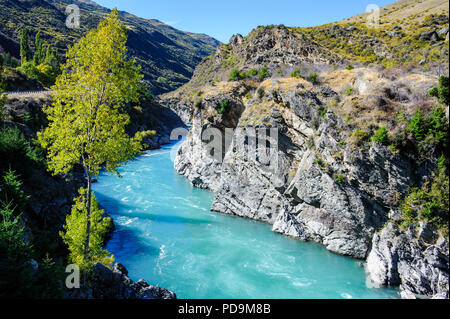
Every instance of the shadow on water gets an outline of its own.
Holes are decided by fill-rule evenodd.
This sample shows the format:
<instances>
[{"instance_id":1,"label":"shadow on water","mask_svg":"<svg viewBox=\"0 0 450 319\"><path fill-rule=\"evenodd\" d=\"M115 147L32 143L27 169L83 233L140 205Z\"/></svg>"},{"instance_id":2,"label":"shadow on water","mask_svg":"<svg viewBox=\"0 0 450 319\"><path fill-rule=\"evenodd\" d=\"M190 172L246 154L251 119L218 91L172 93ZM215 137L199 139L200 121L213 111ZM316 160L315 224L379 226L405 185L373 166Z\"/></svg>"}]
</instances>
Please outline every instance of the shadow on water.
<instances>
[{"instance_id":1,"label":"shadow on water","mask_svg":"<svg viewBox=\"0 0 450 319\"><path fill-rule=\"evenodd\" d=\"M154 214L143 212L136 212L136 207L131 205L126 204L119 200L112 197L106 195L96 190L95 194L99 202L102 203L102 206L109 215L120 216L124 216L129 217L138 218L142 220L146 220L165 223L178 224L212 224L215 222L211 220L200 219L194 218L188 218L180 216L172 215ZM120 214L119 211L128 210L133 212L129 214Z\"/></svg>"}]
</instances>

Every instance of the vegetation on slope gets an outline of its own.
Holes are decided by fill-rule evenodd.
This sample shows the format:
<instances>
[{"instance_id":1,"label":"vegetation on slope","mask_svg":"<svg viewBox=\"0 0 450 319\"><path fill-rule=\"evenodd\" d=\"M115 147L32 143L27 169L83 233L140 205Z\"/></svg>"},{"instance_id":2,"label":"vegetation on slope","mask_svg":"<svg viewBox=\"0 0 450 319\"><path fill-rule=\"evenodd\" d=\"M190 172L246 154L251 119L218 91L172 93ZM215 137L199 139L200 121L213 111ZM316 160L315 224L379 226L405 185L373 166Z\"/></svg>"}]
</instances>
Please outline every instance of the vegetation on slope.
<instances>
[{"instance_id":1,"label":"vegetation on slope","mask_svg":"<svg viewBox=\"0 0 450 319\"><path fill-rule=\"evenodd\" d=\"M154 95L170 91L180 86L188 81L196 67L204 57L213 52L219 43L218 41L205 35L188 33L177 30L159 21L140 18L125 12L120 12L120 17L126 24L129 34L127 45L130 53L142 67L142 71ZM6 0L0 2L0 31L7 36L19 41L22 29L27 28L30 32L30 37L34 37L40 30L42 39L57 49L62 56L67 47L83 36L100 22L111 11L92 2L61 0ZM80 29L70 29L65 26L66 16L65 11L67 4L77 4L80 8ZM30 44L34 51L34 44Z\"/></svg>"}]
</instances>

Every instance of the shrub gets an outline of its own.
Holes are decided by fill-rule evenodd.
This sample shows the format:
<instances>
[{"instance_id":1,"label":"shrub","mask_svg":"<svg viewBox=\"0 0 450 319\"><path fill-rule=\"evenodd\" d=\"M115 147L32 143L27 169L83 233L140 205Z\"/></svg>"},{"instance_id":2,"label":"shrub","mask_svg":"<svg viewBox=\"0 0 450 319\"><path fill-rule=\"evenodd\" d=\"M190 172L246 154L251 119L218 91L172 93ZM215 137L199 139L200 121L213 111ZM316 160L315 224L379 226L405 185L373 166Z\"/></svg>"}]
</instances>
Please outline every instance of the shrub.
<instances>
[{"instance_id":1,"label":"shrub","mask_svg":"<svg viewBox=\"0 0 450 319\"><path fill-rule=\"evenodd\" d=\"M403 214L403 226L406 227L413 223L424 220L433 223L444 235L448 239L449 199L449 180L447 175L441 172L438 172L431 181L427 181L421 188L413 188L405 199L401 207Z\"/></svg>"},{"instance_id":2,"label":"shrub","mask_svg":"<svg viewBox=\"0 0 450 319\"><path fill-rule=\"evenodd\" d=\"M258 71L256 68L254 68L250 70L248 74L251 76L255 76L258 75L259 72Z\"/></svg>"},{"instance_id":3,"label":"shrub","mask_svg":"<svg viewBox=\"0 0 450 319\"><path fill-rule=\"evenodd\" d=\"M324 118L328 112L328 108L327 110L326 108L322 110L320 116L322 118Z\"/></svg>"},{"instance_id":4,"label":"shrub","mask_svg":"<svg viewBox=\"0 0 450 319\"><path fill-rule=\"evenodd\" d=\"M316 160L316 163L320 166L322 166L323 162L322 158L318 157Z\"/></svg>"},{"instance_id":5,"label":"shrub","mask_svg":"<svg viewBox=\"0 0 450 319\"><path fill-rule=\"evenodd\" d=\"M32 258L32 246L25 241L24 236L25 232L20 220L17 216L10 204L5 205L0 205L0 259L4 265L2 265L2 270L7 276L0 276L0 298L12 298L23 297L25 292L29 291L30 283L30 279L31 266L28 261Z\"/></svg>"},{"instance_id":6,"label":"shrub","mask_svg":"<svg viewBox=\"0 0 450 319\"><path fill-rule=\"evenodd\" d=\"M251 99L252 98L252 94L250 93L246 93L245 96L247 99Z\"/></svg>"},{"instance_id":7,"label":"shrub","mask_svg":"<svg viewBox=\"0 0 450 319\"><path fill-rule=\"evenodd\" d=\"M260 80L263 80L271 76L268 69L267 65L265 65L259 72L259 76Z\"/></svg>"},{"instance_id":8,"label":"shrub","mask_svg":"<svg viewBox=\"0 0 450 319\"><path fill-rule=\"evenodd\" d=\"M4 128L0 130L0 174L6 170L11 169L22 175L29 175L31 167L42 167L45 162L44 158L40 149L31 145L17 128Z\"/></svg>"},{"instance_id":9,"label":"shrub","mask_svg":"<svg viewBox=\"0 0 450 319\"><path fill-rule=\"evenodd\" d=\"M223 100L217 108L216 106L216 110L218 114L224 114L228 109L230 104L229 100Z\"/></svg>"},{"instance_id":10,"label":"shrub","mask_svg":"<svg viewBox=\"0 0 450 319\"><path fill-rule=\"evenodd\" d=\"M19 178L13 170L9 170L4 174L2 182L0 180L0 187L1 191L0 200L0 205L4 208L12 203L14 205L10 207L18 216L26 207L26 203L30 197L25 195L22 189L22 183Z\"/></svg>"},{"instance_id":11,"label":"shrub","mask_svg":"<svg viewBox=\"0 0 450 319\"><path fill-rule=\"evenodd\" d=\"M352 132L351 139L352 144L360 146L361 144L369 139L369 133L359 128Z\"/></svg>"},{"instance_id":12,"label":"shrub","mask_svg":"<svg viewBox=\"0 0 450 319\"><path fill-rule=\"evenodd\" d=\"M320 84L320 81L318 77L317 73L313 72L315 73L310 72L307 78L307 80L310 82L314 85Z\"/></svg>"},{"instance_id":13,"label":"shrub","mask_svg":"<svg viewBox=\"0 0 450 319\"><path fill-rule=\"evenodd\" d=\"M385 126L381 126L376 132L372 138L372 141L375 141L383 145L388 145L389 143L388 133L386 128Z\"/></svg>"},{"instance_id":14,"label":"shrub","mask_svg":"<svg viewBox=\"0 0 450 319\"><path fill-rule=\"evenodd\" d=\"M432 88L429 92L430 95L435 97L439 99L439 103L447 105L449 104L449 77L445 76L441 76L439 79L439 83L438 87Z\"/></svg>"},{"instance_id":15,"label":"shrub","mask_svg":"<svg viewBox=\"0 0 450 319\"><path fill-rule=\"evenodd\" d=\"M349 64L350 65L347 65L345 69L348 70L352 70L355 68L353 66Z\"/></svg>"},{"instance_id":16,"label":"shrub","mask_svg":"<svg viewBox=\"0 0 450 319\"><path fill-rule=\"evenodd\" d=\"M348 96L352 95L354 90L353 87L351 87L347 88L344 92L344 94Z\"/></svg>"},{"instance_id":17,"label":"shrub","mask_svg":"<svg viewBox=\"0 0 450 319\"><path fill-rule=\"evenodd\" d=\"M230 80L233 81L238 81L240 78L240 74L239 70L235 69L233 69L230 75Z\"/></svg>"},{"instance_id":18,"label":"shrub","mask_svg":"<svg viewBox=\"0 0 450 319\"><path fill-rule=\"evenodd\" d=\"M335 179L336 183L340 184L344 183L345 178L344 178L343 174L337 174L335 177Z\"/></svg>"},{"instance_id":19,"label":"shrub","mask_svg":"<svg viewBox=\"0 0 450 319\"><path fill-rule=\"evenodd\" d=\"M300 70L299 69L295 69L291 74L290 76L294 78L302 78L304 77L300 74Z\"/></svg>"}]
</instances>

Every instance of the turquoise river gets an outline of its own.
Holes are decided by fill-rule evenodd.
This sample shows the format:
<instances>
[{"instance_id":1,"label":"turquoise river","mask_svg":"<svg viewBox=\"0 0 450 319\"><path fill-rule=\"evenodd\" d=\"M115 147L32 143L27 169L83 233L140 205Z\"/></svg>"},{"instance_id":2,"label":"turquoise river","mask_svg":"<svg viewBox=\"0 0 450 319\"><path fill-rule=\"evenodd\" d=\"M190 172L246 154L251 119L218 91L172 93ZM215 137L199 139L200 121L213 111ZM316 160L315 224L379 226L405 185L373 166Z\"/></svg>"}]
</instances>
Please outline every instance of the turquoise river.
<instances>
[{"instance_id":1,"label":"turquoise river","mask_svg":"<svg viewBox=\"0 0 450 319\"><path fill-rule=\"evenodd\" d=\"M114 255L116 259L127 267L133 280L143 278L151 284L160 286L175 292L179 298L195 299L248 298L294 299L327 298L337 299L344 298L367 299L398 298L397 289L371 289L360 261L330 253L319 244L306 243L271 232L271 225L242 218L219 214L209 211L214 196L210 191L193 188L189 182L173 170L173 159L180 142L149 152L120 168L121 178L110 174L102 173L94 187L98 200L115 221L116 229L106 248Z\"/></svg>"}]
</instances>

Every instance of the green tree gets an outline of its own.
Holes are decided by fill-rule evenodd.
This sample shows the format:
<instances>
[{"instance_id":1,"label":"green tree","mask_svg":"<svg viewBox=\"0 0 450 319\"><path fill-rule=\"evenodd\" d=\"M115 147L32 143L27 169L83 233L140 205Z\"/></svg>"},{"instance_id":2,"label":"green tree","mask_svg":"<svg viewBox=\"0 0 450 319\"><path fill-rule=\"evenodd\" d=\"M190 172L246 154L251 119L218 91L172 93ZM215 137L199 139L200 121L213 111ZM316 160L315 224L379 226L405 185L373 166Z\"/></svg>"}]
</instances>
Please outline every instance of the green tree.
<instances>
[{"instance_id":1,"label":"green tree","mask_svg":"<svg viewBox=\"0 0 450 319\"><path fill-rule=\"evenodd\" d=\"M432 88L429 92L430 95L438 98L440 104L449 105L449 77L445 76L441 76L439 79L439 83L438 87Z\"/></svg>"},{"instance_id":2,"label":"green tree","mask_svg":"<svg viewBox=\"0 0 450 319\"><path fill-rule=\"evenodd\" d=\"M21 64L23 64L29 61L31 61L32 57L31 48L30 50L29 41L28 30L25 28L23 28L22 31L20 45L20 50Z\"/></svg>"},{"instance_id":3,"label":"green tree","mask_svg":"<svg viewBox=\"0 0 450 319\"><path fill-rule=\"evenodd\" d=\"M388 145L389 143L389 139L387 129L385 126L381 126L376 132L372 138L372 141L375 141L383 145Z\"/></svg>"},{"instance_id":4,"label":"green tree","mask_svg":"<svg viewBox=\"0 0 450 319\"><path fill-rule=\"evenodd\" d=\"M132 159L141 149L139 136L130 139L125 130L129 120L129 115L120 112L127 101L138 102L142 76L135 62L126 59L127 50L126 45L127 37L125 25L119 20L118 12L115 8L97 28L92 30L67 51L67 61L53 88L55 93L52 105L43 108L49 119L49 126L38 134L38 141L47 152L49 170L54 174L67 173L77 164L81 164L84 169L87 181L86 218L86 235L83 260L88 261L90 253L91 220L92 206L92 178L98 175L101 168L119 175L117 168L125 161Z\"/></svg>"},{"instance_id":5,"label":"green tree","mask_svg":"<svg viewBox=\"0 0 450 319\"><path fill-rule=\"evenodd\" d=\"M2 263L2 275L0 275L0 298L12 298L23 297L23 293L27 291L30 285L30 274L31 266L28 262L32 255L32 248L24 239L24 227L11 204L0 204L0 259Z\"/></svg>"},{"instance_id":6,"label":"green tree","mask_svg":"<svg viewBox=\"0 0 450 319\"><path fill-rule=\"evenodd\" d=\"M35 39L35 50L34 54L33 59L34 64L37 66L42 63L43 63L45 59L44 42L41 37L41 35L40 31L36 34Z\"/></svg>"},{"instance_id":7,"label":"green tree","mask_svg":"<svg viewBox=\"0 0 450 319\"><path fill-rule=\"evenodd\" d=\"M7 98L7 94L3 93L5 88L5 84L2 76L3 70L3 68L1 64L0 67L0 123L3 119L4 113L4 105L6 104Z\"/></svg>"},{"instance_id":8,"label":"green tree","mask_svg":"<svg viewBox=\"0 0 450 319\"><path fill-rule=\"evenodd\" d=\"M419 141L423 140L427 132L426 123L426 121L423 115L423 112L419 110L418 109L412 117L408 127L409 131L413 133L415 139Z\"/></svg>"},{"instance_id":9,"label":"green tree","mask_svg":"<svg viewBox=\"0 0 450 319\"><path fill-rule=\"evenodd\" d=\"M85 246L88 235L86 226L87 222L86 200L87 191L83 187L79 191L79 196L74 201L71 212L66 218L66 223L63 227L66 232L60 232L60 235L69 248L70 253L69 258L70 262L78 265L82 271L88 271L91 264L98 262L107 265L114 263L114 257L107 251L103 249L104 238L110 229L112 224L111 217L103 218L104 210L100 209L97 201L95 195L91 196L91 212L89 216L91 228L90 229L91 233L89 243L89 256L85 259Z\"/></svg>"}]
</instances>

